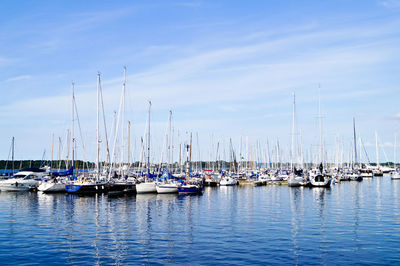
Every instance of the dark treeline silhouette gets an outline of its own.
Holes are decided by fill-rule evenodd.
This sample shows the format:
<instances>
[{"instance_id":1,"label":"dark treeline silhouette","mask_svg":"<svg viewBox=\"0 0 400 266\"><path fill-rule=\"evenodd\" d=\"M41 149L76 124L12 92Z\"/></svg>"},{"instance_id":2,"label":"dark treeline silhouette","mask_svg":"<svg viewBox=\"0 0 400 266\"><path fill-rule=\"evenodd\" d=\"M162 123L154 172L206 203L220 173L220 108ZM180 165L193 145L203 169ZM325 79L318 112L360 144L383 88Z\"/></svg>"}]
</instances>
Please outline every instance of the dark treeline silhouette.
<instances>
[{"instance_id":1,"label":"dark treeline silhouette","mask_svg":"<svg viewBox=\"0 0 400 266\"><path fill-rule=\"evenodd\" d=\"M238 169L239 166L244 167L256 168L259 167L265 167L265 163L247 162L243 161L234 165L232 162L220 161L215 162L201 161L192 161L192 169L225 169L234 168ZM5 160L0 160L0 170L18 170L26 168L39 168L45 166L51 166L51 161L33 160L17 160L13 162ZM79 160L75 162L75 168L80 169L92 169L96 166L94 162L86 162ZM67 169L65 160L60 161L56 160L52 164L53 170L61 169L62 170ZM393 166L393 162L387 162L385 163L381 163L381 166ZM139 167L141 162L135 162L131 164L131 167ZM175 162L172 166L172 168L184 168L184 166L180 166ZM283 168L289 168L289 163L282 163L281 166ZM306 163L304 167L309 168L312 164ZM376 163L371 163L372 166L376 166ZM68 167L71 167L71 162L70 160ZM156 167L160 165L158 164L154 165L151 166ZM168 164L163 163L163 168ZM104 166L104 161L100 163Z\"/></svg>"}]
</instances>

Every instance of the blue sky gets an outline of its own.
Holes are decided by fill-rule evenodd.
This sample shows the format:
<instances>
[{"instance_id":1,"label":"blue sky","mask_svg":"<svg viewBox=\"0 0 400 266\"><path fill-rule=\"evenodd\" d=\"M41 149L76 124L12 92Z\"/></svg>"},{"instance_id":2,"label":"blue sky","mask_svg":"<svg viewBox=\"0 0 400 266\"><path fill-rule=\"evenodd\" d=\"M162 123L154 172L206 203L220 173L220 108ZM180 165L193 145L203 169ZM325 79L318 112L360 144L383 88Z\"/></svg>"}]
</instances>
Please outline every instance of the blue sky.
<instances>
[{"instance_id":1,"label":"blue sky","mask_svg":"<svg viewBox=\"0 0 400 266\"><path fill-rule=\"evenodd\" d=\"M112 123L113 111L118 109L123 74L123 66L127 66L127 119L133 122L133 133L137 141L143 133L146 120L147 100L152 99L152 123L155 154L160 151L169 109L173 111L175 128L183 135L187 132L198 132L203 159L207 158L211 135L217 140L232 138L238 150L240 136L247 137L251 143L259 140L264 145L268 137L272 143L278 138L285 150L290 144L292 91L297 93L297 124L306 150L318 144L317 112L318 84L321 84L321 105L323 116L324 140L327 150L334 151L336 138L341 138L348 147L352 137L352 117L356 118L358 131L367 147L371 160L375 159L374 132L377 131L388 158L392 160L394 134L399 131L400 113L399 107L400 75L400 0L357 1L187 1L60 1L1 1L0 6L0 88L2 99L0 110L1 127L0 136L0 158L7 159L12 135L16 137L17 148L16 157L20 159L40 159L45 148L49 159L52 133L65 139L66 130L70 127L70 106L71 82L75 81L77 102L82 128L87 144L87 158L93 160L95 152L96 100L96 72L101 71L108 125Z\"/></svg>"}]
</instances>

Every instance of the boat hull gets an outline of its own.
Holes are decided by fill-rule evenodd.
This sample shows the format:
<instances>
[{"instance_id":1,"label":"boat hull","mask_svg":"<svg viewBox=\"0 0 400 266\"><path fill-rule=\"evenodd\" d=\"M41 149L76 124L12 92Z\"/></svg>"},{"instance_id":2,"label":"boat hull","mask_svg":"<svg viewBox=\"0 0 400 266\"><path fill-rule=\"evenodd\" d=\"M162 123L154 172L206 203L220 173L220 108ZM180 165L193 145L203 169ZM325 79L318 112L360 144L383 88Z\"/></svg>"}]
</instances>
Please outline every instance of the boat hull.
<instances>
[{"instance_id":1,"label":"boat hull","mask_svg":"<svg viewBox=\"0 0 400 266\"><path fill-rule=\"evenodd\" d=\"M395 180L400 179L400 174L398 173L394 173L393 175L392 173L391 179Z\"/></svg>"},{"instance_id":2,"label":"boat hull","mask_svg":"<svg viewBox=\"0 0 400 266\"><path fill-rule=\"evenodd\" d=\"M108 193L108 194L112 195L113 194L132 194L136 192L136 186L134 183L116 182L118 183L113 183L109 184Z\"/></svg>"},{"instance_id":3,"label":"boat hull","mask_svg":"<svg viewBox=\"0 0 400 266\"><path fill-rule=\"evenodd\" d=\"M27 182L23 180L13 179L15 180L5 180L0 183L0 191L7 191L11 192L28 191L35 190L38 185L39 181L31 181Z\"/></svg>"},{"instance_id":4,"label":"boat hull","mask_svg":"<svg viewBox=\"0 0 400 266\"><path fill-rule=\"evenodd\" d=\"M108 192L108 184L104 183L101 183L97 184L69 184L65 185L65 190L66 188L67 193L74 194L91 194L104 193Z\"/></svg>"},{"instance_id":5,"label":"boat hull","mask_svg":"<svg viewBox=\"0 0 400 266\"><path fill-rule=\"evenodd\" d=\"M136 184L136 192L137 194L152 193L157 193L156 183L154 182L146 182L142 183Z\"/></svg>"},{"instance_id":6,"label":"boat hull","mask_svg":"<svg viewBox=\"0 0 400 266\"><path fill-rule=\"evenodd\" d=\"M175 185L170 185L166 184L164 185L157 185L156 189L158 194L171 194L178 193L178 187Z\"/></svg>"},{"instance_id":7,"label":"boat hull","mask_svg":"<svg viewBox=\"0 0 400 266\"><path fill-rule=\"evenodd\" d=\"M205 186L215 187L218 186L218 182L214 180L205 180L204 183Z\"/></svg>"},{"instance_id":8,"label":"boat hull","mask_svg":"<svg viewBox=\"0 0 400 266\"><path fill-rule=\"evenodd\" d=\"M1 185L0 187L0 191L7 192L17 192L26 191L30 191L34 189L34 187L24 186L23 184L16 187L15 185L9 184L11 185Z\"/></svg>"},{"instance_id":9,"label":"boat hull","mask_svg":"<svg viewBox=\"0 0 400 266\"><path fill-rule=\"evenodd\" d=\"M331 180L326 176L318 175L313 178L310 178L310 183L311 187L330 187L331 183Z\"/></svg>"},{"instance_id":10,"label":"boat hull","mask_svg":"<svg viewBox=\"0 0 400 266\"><path fill-rule=\"evenodd\" d=\"M66 184L61 183L57 183L45 182L47 183L43 183L38 186L38 190L45 193L62 193L67 192L66 189Z\"/></svg>"},{"instance_id":11,"label":"boat hull","mask_svg":"<svg viewBox=\"0 0 400 266\"><path fill-rule=\"evenodd\" d=\"M185 185L187 186L182 186L178 188L178 193L181 194L201 194L202 192L202 187L193 185Z\"/></svg>"}]
</instances>

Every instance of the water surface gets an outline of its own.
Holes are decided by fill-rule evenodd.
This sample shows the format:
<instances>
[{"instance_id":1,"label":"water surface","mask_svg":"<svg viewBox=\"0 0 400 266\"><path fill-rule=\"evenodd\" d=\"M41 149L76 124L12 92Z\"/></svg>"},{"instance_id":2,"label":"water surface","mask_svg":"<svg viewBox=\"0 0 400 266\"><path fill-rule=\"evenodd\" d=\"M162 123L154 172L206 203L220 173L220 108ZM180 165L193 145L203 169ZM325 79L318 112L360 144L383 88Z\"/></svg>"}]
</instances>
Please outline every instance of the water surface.
<instances>
[{"instance_id":1,"label":"water surface","mask_svg":"<svg viewBox=\"0 0 400 266\"><path fill-rule=\"evenodd\" d=\"M399 196L400 182L385 176L363 181L337 184L330 189L320 188L291 188L284 186L206 188L202 196L155 195L143 195L116 197L104 195L81 197L73 195L48 195L40 193L22 193L0 192L0 262L12 264L196 264L381 264L400 264L400 201Z\"/></svg>"}]
</instances>

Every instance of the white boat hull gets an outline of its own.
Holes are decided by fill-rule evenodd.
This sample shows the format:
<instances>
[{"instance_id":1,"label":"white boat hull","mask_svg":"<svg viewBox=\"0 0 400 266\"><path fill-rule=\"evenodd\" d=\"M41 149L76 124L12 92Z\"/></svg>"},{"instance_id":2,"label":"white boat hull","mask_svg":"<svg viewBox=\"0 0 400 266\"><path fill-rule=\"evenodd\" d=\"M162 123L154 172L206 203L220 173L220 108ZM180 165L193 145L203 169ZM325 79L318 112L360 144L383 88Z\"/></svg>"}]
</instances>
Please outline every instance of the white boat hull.
<instances>
[{"instance_id":1,"label":"white boat hull","mask_svg":"<svg viewBox=\"0 0 400 266\"><path fill-rule=\"evenodd\" d=\"M38 190L47 193L65 192L66 192L66 187L65 189L66 184L60 183L47 182L43 183L38 186Z\"/></svg>"},{"instance_id":2,"label":"white boat hull","mask_svg":"<svg viewBox=\"0 0 400 266\"><path fill-rule=\"evenodd\" d=\"M17 191L15 192L22 191L29 191L37 187L39 181L31 180L28 181L19 179L9 179L0 182L0 191Z\"/></svg>"},{"instance_id":3,"label":"white boat hull","mask_svg":"<svg viewBox=\"0 0 400 266\"><path fill-rule=\"evenodd\" d=\"M136 184L136 190L137 194L148 193L157 193L157 189L156 184L155 182L146 182L142 183Z\"/></svg>"},{"instance_id":4,"label":"white boat hull","mask_svg":"<svg viewBox=\"0 0 400 266\"><path fill-rule=\"evenodd\" d=\"M400 174L396 172L397 173L392 174L391 179L400 179Z\"/></svg>"},{"instance_id":5,"label":"white boat hull","mask_svg":"<svg viewBox=\"0 0 400 266\"><path fill-rule=\"evenodd\" d=\"M167 194L178 193L178 189L177 185L173 184L159 184L161 185L157 185L156 189L158 194Z\"/></svg>"},{"instance_id":6,"label":"white boat hull","mask_svg":"<svg viewBox=\"0 0 400 266\"><path fill-rule=\"evenodd\" d=\"M222 179L220 182L220 186L235 186L237 183L237 181L233 179Z\"/></svg>"},{"instance_id":7,"label":"white boat hull","mask_svg":"<svg viewBox=\"0 0 400 266\"><path fill-rule=\"evenodd\" d=\"M302 185L305 181L304 178L300 177L294 177L290 176L288 179L288 186L291 187L298 187Z\"/></svg>"}]
</instances>

